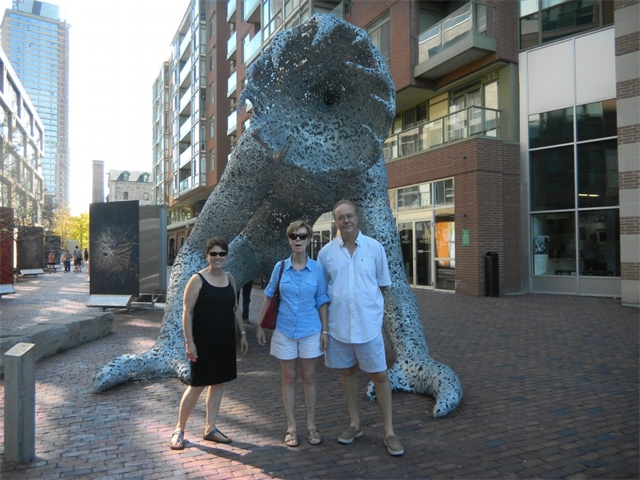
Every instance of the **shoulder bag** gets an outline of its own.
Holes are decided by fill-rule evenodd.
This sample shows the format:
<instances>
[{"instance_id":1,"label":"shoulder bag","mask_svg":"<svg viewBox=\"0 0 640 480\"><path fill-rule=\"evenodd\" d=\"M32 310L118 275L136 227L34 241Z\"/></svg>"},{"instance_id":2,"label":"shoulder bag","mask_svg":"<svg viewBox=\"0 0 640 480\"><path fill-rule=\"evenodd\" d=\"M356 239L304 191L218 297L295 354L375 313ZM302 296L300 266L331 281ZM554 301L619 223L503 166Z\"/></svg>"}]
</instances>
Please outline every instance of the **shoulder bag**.
<instances>
[{"instance_id":1,"label":"shoulder bag","mask_svg":"<svg viewBox=\"0 0 640 480\"><path fill-rule=\"evenodd\" d=\"M281 260L281 267L274 295L271 299L264 316L260 324L262 328L271 330L275 329L276 325L276 320L280 298L280 293L279 288L280 282L284 269L285 260Z\"/></svg>"}]
</instances>

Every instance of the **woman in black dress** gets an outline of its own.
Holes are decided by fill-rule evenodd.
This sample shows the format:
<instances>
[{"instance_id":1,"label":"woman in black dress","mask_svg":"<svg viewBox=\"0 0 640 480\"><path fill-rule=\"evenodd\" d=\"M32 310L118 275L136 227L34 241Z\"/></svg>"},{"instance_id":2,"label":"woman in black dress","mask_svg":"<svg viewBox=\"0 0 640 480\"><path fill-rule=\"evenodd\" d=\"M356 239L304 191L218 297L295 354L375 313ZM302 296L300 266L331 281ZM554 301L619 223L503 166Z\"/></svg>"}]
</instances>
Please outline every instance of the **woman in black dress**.
<instances>
[{"instance_id":1,"label":"woman in black dress","mask_svg":"<svg viewBox=\"0 0 640 480\"><path fill-rule=\"evenodd\" d=\"M206 420L203 438L210 441L230 444L231 439L216 428L216 420L223 393L223 383L237 378L236 363L235 329L234 320L241 333L241 351L244 355L248 350L248 344L242 318L237 305L234 278L222 270L227 258L228 246L225 240L215 237L207 242L205 252L209 266L192 276L185 289L182 321L185 338L186 355L191 367L191 381L181 400L177 425L170 442L170 448L178 450L184 448L184 432L187 420L192 412L202 391L208 386L206 402Z\"/></svg>"}]
</instances>

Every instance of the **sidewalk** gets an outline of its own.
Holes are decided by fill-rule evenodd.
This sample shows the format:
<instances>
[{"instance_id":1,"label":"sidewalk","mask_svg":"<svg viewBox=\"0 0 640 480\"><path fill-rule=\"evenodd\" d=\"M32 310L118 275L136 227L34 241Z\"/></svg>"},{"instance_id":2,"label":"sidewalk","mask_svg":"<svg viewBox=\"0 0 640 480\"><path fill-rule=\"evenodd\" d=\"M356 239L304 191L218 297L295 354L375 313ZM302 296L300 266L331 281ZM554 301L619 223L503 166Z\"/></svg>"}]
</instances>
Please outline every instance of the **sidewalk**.
<instances>
[{"instance_id":1,"label":"sidewalk","mask_svg":"<svg viewBox=\"0 0 640 480\"><path fill-rule=\"evenodd\" d=\"M204 423L204 397L200 400L186 429L187 449L173 452L167 445L175 425L179 402L185 387L176 378L156 379L122 385L98 395L91 391L92 377L100 367L122 354L147 351L155 341L162 321L162 308L134 308L133 312L117 311L112 335L38 362L36 372L36 460L22 466L4 461L4 382L0 382L1 423L0 428L0 475L4 479L65 478L191 478L230 479L279 478L484 478L639 478L639 444L639 311L612 299L553 295L525 295L494 298L461 296L431 291L416 291L432 357L451 366L461 379L465 395L459 408L443 419L432 419L433 398L399 392L393 395L395 428L405 447L404 457L390 457L384 448L382 426L377 405L365 401L366 375L360 375L361 394L360 411L365 435L350 445L339 444L336 437L349 424L339 374L319 362L317 422L324 442L312 447L307 441L303 387L298 379L296 415L301 446L292 449L283 445L286 423L280 392L280 366L255 340L255 328L248 325L249 353L238 358L239 378L226 386L217 426L235 440L228 446L201 440ZM42 275L16 284L17 293L0 298L0 328L25 322L43 321L76 308L81 312L88 297L87 273ZM264 292L254 286L251 305L251 318L256 320Z\"/></svg>"}]
</instances>

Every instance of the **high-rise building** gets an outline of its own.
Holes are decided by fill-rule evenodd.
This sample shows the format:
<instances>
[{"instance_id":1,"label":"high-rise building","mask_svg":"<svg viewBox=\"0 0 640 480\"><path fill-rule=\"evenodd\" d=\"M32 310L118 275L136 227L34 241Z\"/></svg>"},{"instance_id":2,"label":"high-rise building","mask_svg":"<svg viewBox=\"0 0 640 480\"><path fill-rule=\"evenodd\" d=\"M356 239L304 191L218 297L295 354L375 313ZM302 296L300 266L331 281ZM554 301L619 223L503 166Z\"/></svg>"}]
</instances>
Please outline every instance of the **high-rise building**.
<instances>
[{"instance_id":1,"label":"high-rise building","mask_svg":"<svg viewBox=\"0 0 640 480\"><path fill-rule=\"evenodd\" d=\"M316 13L331 13L364 29L387 60L396 88L396 116L384 147L392 209L398 228L407 278L412 287L442 290L474 295L535 292L622 297L625 302L638 304L640 280L640 232L638 225L638 48L639 0L488 0L484 1L380 0L327 1L311 0L236 0L208 2L193 0L176 34L171 64L170 124L173 153L170 168L169 243L180 248L204 201L221 176L229 153L251 120L251 104L235 111L248 68L281 29L294 27ZM312 257L337 231L327 213L315 224ZM584 245L594 236L596 246Z\"/></svg>"},{"instance_id":2,"label":"high-rise building","mask_svg":"<svg viewBox=\"0 0 640 480\"><path fill-rule=\"evenodd\" d=\"M0 48L0 147L2 154L0 161L0 207L12 208L16 226L25 225L41 225L43 205L43 181L41 170L45 133L43 124L37 111L12 67L4 51Z\"/></svg>"},{"instance_id":3,"label":"high-rise building","mask_svg":"<svg viewBox=\"0 0 640 480\"><path fill-rule=\"evenodd\" d=\"M45 127L45 135L44 156L42 160L42 170L45 192L45 202L50 206L68 206L70 197L69 116L69 25L60 18L59 6L35 0L13 0L12 9L6 9L2 23L1 44L40 116Z\"/></svg>"}]
</instances>

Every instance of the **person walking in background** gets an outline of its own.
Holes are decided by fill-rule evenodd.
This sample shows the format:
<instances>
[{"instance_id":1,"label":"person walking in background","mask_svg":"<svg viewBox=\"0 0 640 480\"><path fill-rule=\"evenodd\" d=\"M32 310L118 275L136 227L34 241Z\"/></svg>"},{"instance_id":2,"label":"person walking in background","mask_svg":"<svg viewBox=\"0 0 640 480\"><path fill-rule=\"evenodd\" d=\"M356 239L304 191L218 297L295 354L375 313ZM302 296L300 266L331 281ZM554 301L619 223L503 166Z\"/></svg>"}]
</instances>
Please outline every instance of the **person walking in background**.
<instances>
[{"instance_id":1,"label":"person walking in background","mask_svg":"<svg viewBox=\"0 0 640 480\"><path fill-rule=\"evenodd\" d=\"M62 260L64 267L64 273L69 273L70 271L71 256L68 250L69 249L64 249L62 256Z\"/></svg>"},{"instance_id":2,"label":"person walking in background","mask_svg":"<svg viewBox=\"0 0 640 480\"><path fill-rule=\"evenodd\" d=\"M242 287L241 291L242 292L238 291L237 298L238 303L240 303L240 293L242 293L242 317L245 322L249 322L249 310L251 298L251 294L253 286L253 281L249 281Z\"/></svg>"},{"instance_id":3,"label":"person walking in background","mask_svg":"<svg viewBox=\"0 0 640 480\"><path fill-rule=\"evenodd\" d=\"M48 267L49 273L55 272L55 254L51 251L48 256Z\"/></svg>"},{"instance_id":4,"label":"person walking in background","mask_svg":"<svg viewBox=\"0 0 640 480\"><path fill-rule=\"evenodd\" d=\"M358 410L358 391L357 376L358 366L369 374L374 383L377 402L381 413L384 429L384 442L389 453L394 456L404 455L404 448L393 430L391 389L389 384L382 327L384 310L384 291L391 283L386 254L381 244L374 239L363 234L358 228L358 217L355 205L350 200L340 200L332 212L340 235L322 248L317 258L324 268L330 302L328 324L329 340L325 357L326 367L341 369L342 384L350 417L350 425L338 438L339 443L348 444L363 435Z\"/></svg>"},{"instance_id":5,"label":"person walking in background","mask_svg":"<svg viewBox=\"0 0 640 480\"><path fill-rule=\"evenodd\" d=\"M180 404L177 424L169 445L171 449L180 450L184 448L184 433L187 421L194 408L201 393L207 386L206 407L206 418L203 439L221 443L231 443L231 438L221 432L216 426L217 417L223 394L223 384L237 378L236 339L235 326L239 328L241 335L241 354L248 352L248 344L242 319L237 305L234 278L222 270L227 260L228 244L223 238L213 238L206 243L205 254L208 260L208 266L191 277L184 291L182 323L185 339L186 356L190 363L191 374L190 385L183 394Z\"/></svg>"},{"instance_id":6,"label":"person walking in background","mask_svg":"<svg viewBox=\"0 0 640 480\"><path fill-rule=\"evenodd\" d=\"M75 246L72 254L74 263L74 273L78 273L81 272L82 264L81 266L82 258L82 253L78 246Z\"/></svg>"},{"instance_id":7,"label":"person walking in background","mask_svg":"<svg viewBox=\"0 0 640 480\"><path fill-rule=\"evenodd\" d=\"M316 425L315 417L317 390L316 385L316 359L322 355L327 343L327 307L329 299L327 295L325 278L322 266L307 256L306 249L312 237L312 227L306 222L299 220L290 224L287 230L287 234L292 251L292 255L284 261L284 271L280 279L281 261L276 264L265 292L265 296L261 309L260 317L261 321L275 292L279 277L280 302L278 308L277 322L271 341L271 354L280 360L282 372L282 394L287 422L287 427L284 442L288 447L295 447L299 445L295 415L295 386L297 374L297 359L300 358L302 379L306 402L308 440L311 445L321 444L321 436ZM266 342L264 329L257 323L257 341L264 346Z\"/></svg>"},{"instance_id":8,"label":"person walking in background","mask_svg":"<svg viewBox=\"0 0 640 480\"><path fill-rule=\"evenodd\" d=\"M83 256L84 258L84 263L87 264L89 259L89 253L87 247L86 249L85 247Z\"/></svg>"}]
</instances>

